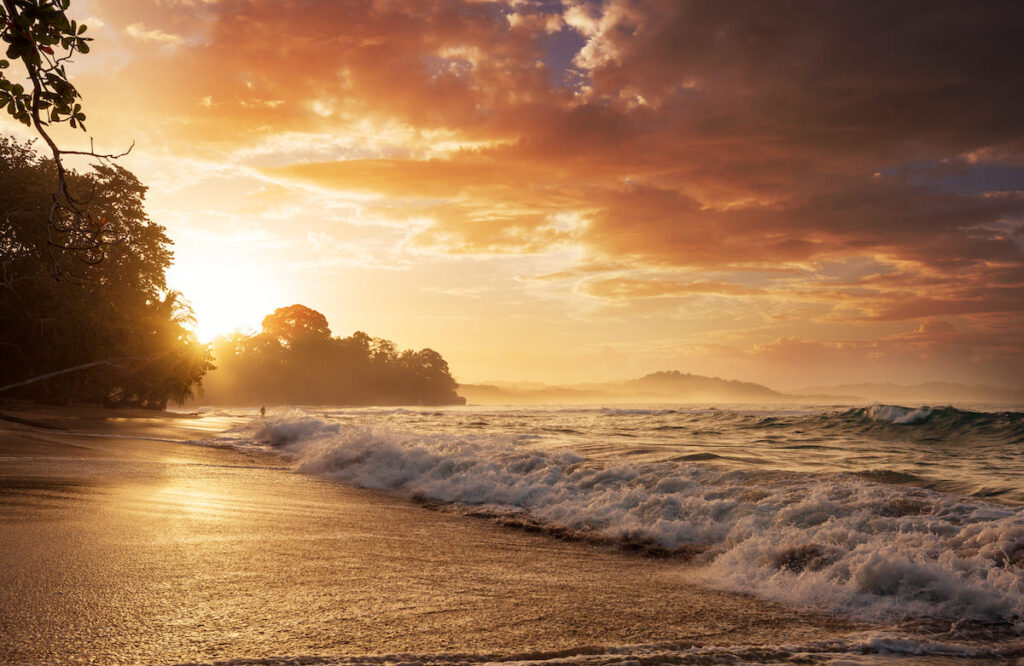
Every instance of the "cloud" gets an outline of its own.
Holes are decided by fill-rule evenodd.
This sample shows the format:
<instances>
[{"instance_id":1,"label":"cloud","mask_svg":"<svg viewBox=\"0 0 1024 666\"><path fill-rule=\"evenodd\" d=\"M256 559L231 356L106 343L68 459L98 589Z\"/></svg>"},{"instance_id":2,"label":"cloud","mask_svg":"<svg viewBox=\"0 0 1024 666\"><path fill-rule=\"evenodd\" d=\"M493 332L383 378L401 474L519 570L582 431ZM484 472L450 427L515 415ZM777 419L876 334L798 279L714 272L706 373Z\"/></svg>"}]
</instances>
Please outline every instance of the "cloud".
<instances>
[{"instance_id":1,"label":"cloud","mask_svg":"<svg viewBox=\"0 0 1024 666\"><path fill-rule=\"evenodd\" d=\"M767 343L753 346L746 353L748 362L769 367L790 377L793 387L800 382L834 384L839 376L858 381L872 381L884 375L898 383L913 383L922 379L957 378L962 381L980 377L986 382L1021 387L1021 377L1024 370L1024 344L1012 329L998 326L962 329L942 320L927 320L912 329L870 339L812 339L800 337L780 338Z\"/></svg>"},{"instance_id":2,"label":"cloud","mask_svg":"<svg viewBox=\"0 0 1024 666\"><path fill-rule=\"evenodd\" d=\"M341 240L325 232L307 232L307 242L312 247L312 259L288 261L287 265L292 271L329 272L339 269L352 268L394 270L409 270L410 262L396 253L393 247L386 246L369 248L365 243Z\"/></svg>"},{"instance_id":3,"label":"cloud","mask_svg":"<svg viewBox=\"0 0 1024 666\"><path fill-rule=\"evenodd\" d=\"M590 295L612 300L631 300L639 298L652 298L675 297L697 294L705 294L727 296L747 296L767 293L765 289L745 286L733 283L708 281L684 282L660 279L640 279L620 277L595 280L583 283L583 291Z\"/></svg>"},{"instance_id":4,"label":"cloud","mask_svg":"<svg viewBox=\"0 0 1024 666\"><path fill-rule=\"evenodd\" d=\"M165 32L159 29L148 29L141 23L134 23L127 26L125 29L126 34L140 41L157 43L172 49L180 45L184 40L183 36ZM102 26L102 21L98 23Z\"/></svg>"},{"instance_id":5,"label":"cloud","mask_svg":"<svg viewBox=\"0 0 1024 666\"><path fill-rule=\"evenodd\" d=\"M552 290L621 304L706 295L773 304L772 312L758 312L760 325L850 326L887 349L913 341L886 337L900 330L955 320L961 348L978 349L968 338L994 331L1024 339L1024 88L1020 83L1019 29L1024 23L1024 5L1010 0L971 4L918 0L886 4L820 0L685 2L677 0L567 0L557 3L409 0L405 2L258 0L241 3L150 3L98 0L96 15L131 38L131 61L115 73L89 72L89 81L109 77L110 113L90 111L90 117L151 118L168 150L238 161L269 180L334 191L360 209L351 216L405 229L402 251L454 256L550 256L570 252L579 265L537 271ZM805 354L832 353L842 339L800 337L789 331L775 337L799 341ZM359 263L358 246L316 249ZM780 359L787 343L759 352ZM177 49L169 59L154 44Z\"/></svg>"}]
</instances>

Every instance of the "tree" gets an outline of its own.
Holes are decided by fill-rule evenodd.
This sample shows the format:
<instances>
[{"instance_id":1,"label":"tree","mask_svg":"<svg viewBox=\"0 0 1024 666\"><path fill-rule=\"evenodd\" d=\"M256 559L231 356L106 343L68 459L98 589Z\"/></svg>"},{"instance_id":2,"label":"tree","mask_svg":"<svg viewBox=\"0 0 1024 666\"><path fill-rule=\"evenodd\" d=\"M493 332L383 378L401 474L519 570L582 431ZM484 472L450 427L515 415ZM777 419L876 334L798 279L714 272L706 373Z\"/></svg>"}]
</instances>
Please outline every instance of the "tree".
<instances>
[{"instance_id":1,"label":"tree","mask_svg":"<svg viewBox=\"0 0 1024 666\"><path fill-rule=\"evenodd\" d=\"M463 404L464 400L456 393L457 386L442 355L430 349L400 352L391 340L373 338L360 330L346 338L331 337L326 318L316 310L297 304L276 310L264 319L262 332L249 336L236 335L230 338L219 338L214 344L217 371L209 375L207 401L224 404L312 404L363 405L398 404Z\"/></svg>"},{"instance_id":2,"label":"tree","mask_svg":"<svg viewBox=\"0 0 1024 666\"><path fill-rule=\"evenodd\" d=\"M38 157L29 145L0 136L0 214L0 355L0 387L72 367L89 366L85 370L48 379L17 390L18 397L60 402L72 401L162 407L170 400L184 400L211 367L209 347L199 344L189 326L191 313L178 294L166 290L165 272L173 257L164 228L150 220L144 208L146 189L131 172L117 166L97 165L88 173L67 172L69 187L95 191L94 208L109 219L121 241L109 249L107 261L85 267L85 279L80 283L52 280L43 250L47 241L45 222L51 196L44 182L56 169L52 161Z\"/></svg>"},{"instance_id":3,"label":"tree","mask_svg":"<svg viewBox=\"0 0 1024 666\"><path fill-rule=\"evenodd\" d=\"M85 115L77 101L82 98L67 76L65 65L76 53L88 53L90 38L82 37L88 28L72 20L65 14L71 0L2 0L0 7L0 39L7 44L6 57L23 63L31 86L27 91L24 86L9 79L4 73L0 72L0 108L6 107L11 116L26 125L35 125L56 151L43 128L50 123L68 122L73 128L80 127L84 130ZM0 58L0 70L9 69L11 62Z\"/></svg>"},{"instance_id":4,"label":"tree","mask_svg":"<svg viewBox=\"0 0 1024 666\"><path fill-rule=\"evenodd\" d=\"M45 220L47 243L42 249L49 257L51 273L56 277L73 277L65 260L72 257L90 265L102 261L106 247L121 240L105 217L91 209L91 192L76 192L63 161L65 155L84 155L103 161L127 154L131 148L119 155L97 153L91 146L89 151L64 150L57 146L47 129L51 124L68 123L71 127L85 129L85 115L79 102L81 96L67 74L66 65L76 53L88 53L91 39L83 36L88 28L69 18L66 13L71 0L0 0L0 40L7 44L5 58L0 59L0 107L21 123L32 126L43 139L52 155L56 185ZM12 61L23 66L24 76L21 83L8 74Z\"/></svg>"},{"instance_id":5,"label":"tree","mask_svg":"<svg viewBox=\"0 0 1024 666\"><path fill-rule=\"evenodd\" d=\"M6 46L0 65L0 104L14 119L35 129L50 151L52 160L35 159L31 146L0 138L0 216L5 224L0 227L0 348L15 354L0 369L0 385L22 372L50 378L21 391L23 395L39 398L103 401L163 407L169 398L183 400L210 367L209 352L184 325L188 316L176 293L167 293L163 274L172 257L164 228L149 221L142 204L146 188L128 171L107 162L119 156L98 153L91 147L86 151L64 150L55 143L47 128L62 123L85 130L81 98L65 67L75 55L90 52L86 28L67 16L70 0L0 0L0 39ZM62 158L71 154L96 159L90 173L80 174L66 167ZM82 285L79 291L56 285L53 276ZM41 189L41 183L57 183L48 191ZM90 372L63 373L68 368ZM107 258L104 268L94 267Z\"/></svg>"},{"instance_id":6,"label":"tree","mask_svg":"<svg viewBox=\"0 0 1024 666\"><path fill-rule=\"evenodd\" d=\"M283 344L290 346L299 341L324 340L330 338L331 333L325 316L319 312L300 304L296 304L276 309L272 314L266 316L262 322L262 329L264 333L278 340Z\"/></svg>"}]
</instances>

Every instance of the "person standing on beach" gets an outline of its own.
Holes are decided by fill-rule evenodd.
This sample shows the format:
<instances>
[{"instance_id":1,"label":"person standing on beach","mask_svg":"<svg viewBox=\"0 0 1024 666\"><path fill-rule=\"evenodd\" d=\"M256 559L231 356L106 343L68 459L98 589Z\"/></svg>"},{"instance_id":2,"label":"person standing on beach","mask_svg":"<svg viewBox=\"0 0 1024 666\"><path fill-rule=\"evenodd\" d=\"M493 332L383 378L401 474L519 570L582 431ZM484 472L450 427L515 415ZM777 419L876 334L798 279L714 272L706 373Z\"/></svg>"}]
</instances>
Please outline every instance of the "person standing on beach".
<instances>
[{"instance_id":1,"label":"person standing on beach","mask_svg":"<svg viewBox=\"0 0 1024 666\"><path fill-rule=\"evenodd\" d=\"M261 406L260 410L259 411L261 419L265 419L266 410L265 406Z\"/></svg>"}]
</instances>

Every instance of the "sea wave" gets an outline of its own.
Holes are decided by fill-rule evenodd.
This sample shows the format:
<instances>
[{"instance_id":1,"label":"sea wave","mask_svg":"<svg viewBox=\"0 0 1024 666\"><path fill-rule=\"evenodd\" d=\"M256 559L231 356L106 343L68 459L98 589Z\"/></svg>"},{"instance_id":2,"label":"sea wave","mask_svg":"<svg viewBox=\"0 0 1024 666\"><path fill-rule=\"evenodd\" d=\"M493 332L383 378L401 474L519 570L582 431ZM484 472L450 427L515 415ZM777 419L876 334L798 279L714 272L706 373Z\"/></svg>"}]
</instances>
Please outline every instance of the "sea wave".
<instances>
[{"instance_id":1,"label":"sea wave","mask_svg":"<svg viewBox=\"0 0 1024 666\"><path fill-rule=\"evenodd\" d=\"M908 408L891 405L874 405L864 410L852 410L855 415L865 415L872 420L901 425L912 425L926 422L933 412L932 408L925 406L917 408Z\"/></svg>"},{"instance_id":2,"label":"sea wave","mask_svg":"<svg viewBox=\"0 0 1024 666\"><path fill-rule=\"evenodd\" d=\"M1012 445L1024 443L1024 411L974 411L949 407L910 407L879 404L793 419L780 419L777 425L819 427L824 432L842 432L861 436L898 438L922 441L973 443L1003 443Z\"/></svg>"},{"instance_id":3,"label":"sea wave","mask_svg":"<svg viewBox=\"0 0 1024 666\"><path fill-rule=\"evenodd\" d=\"M424 434L388 427L378 422L340 423L309 416L294 415L269 419L244 435L295 460L297 471L473 509L474 514L519 518L555 531L627 544L650 544L671 553L694 553L700 576L708 585L859 618L930 617L991 621L1024 627L1024 510L918 488L882 483L852 475L743 470L701 465L685 460L642 462L589 460L567 449L536 450L509 436ZM873 418L869 408L847 412L847 419Z\"/></svg>"}]
</instances>

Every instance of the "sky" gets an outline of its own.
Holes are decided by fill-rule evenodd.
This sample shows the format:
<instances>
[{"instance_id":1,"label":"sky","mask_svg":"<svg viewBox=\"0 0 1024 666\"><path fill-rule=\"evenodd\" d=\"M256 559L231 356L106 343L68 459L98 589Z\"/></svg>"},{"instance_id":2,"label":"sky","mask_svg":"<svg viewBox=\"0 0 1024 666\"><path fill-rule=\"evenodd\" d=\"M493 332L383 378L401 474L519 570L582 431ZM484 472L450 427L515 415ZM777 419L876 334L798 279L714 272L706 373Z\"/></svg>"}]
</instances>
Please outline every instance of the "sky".
<instances>
[{"instance_id":1,"label":"sky","mask_svg":"<svg viewBox=\"0 0 1024 666\"><path fill-rule=\"evenodd\" d=\"M1017 2L689 2L685 0L76 0L71 12L89 24L93 50L70 65L98 150L135 149L120 162L149 185L148 211L175 242L176 261L167 278L193 304L204 339L239 326L253 328L274 308L299 302L325 313L336 336L362 330L408 347L441 351L459 381L601 382L670 369L756 381L781 389L865 381L908 383L942 380L1024 387L1024 48L1024 4Z\"/></svg>"}]
</instances>

